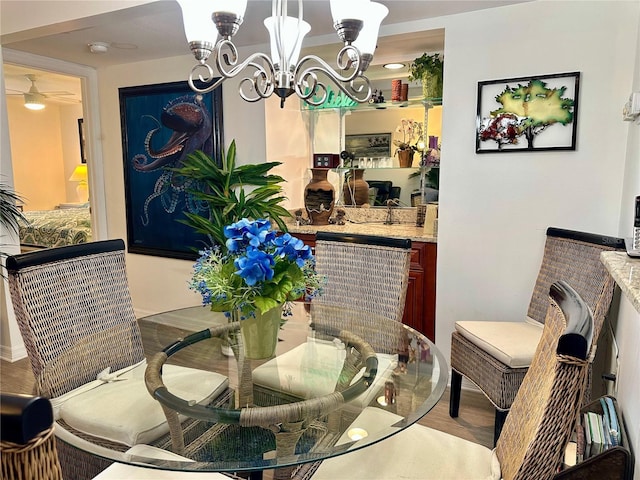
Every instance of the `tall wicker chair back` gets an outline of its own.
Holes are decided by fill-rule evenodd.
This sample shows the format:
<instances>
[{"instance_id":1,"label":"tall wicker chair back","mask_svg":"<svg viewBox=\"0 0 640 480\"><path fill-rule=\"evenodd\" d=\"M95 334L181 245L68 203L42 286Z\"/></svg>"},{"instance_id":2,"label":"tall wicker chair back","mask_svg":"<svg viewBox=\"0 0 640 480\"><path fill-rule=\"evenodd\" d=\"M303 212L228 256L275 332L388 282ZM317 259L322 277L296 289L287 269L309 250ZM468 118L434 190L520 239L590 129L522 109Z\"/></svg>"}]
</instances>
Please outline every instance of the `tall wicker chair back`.
<instances>
[{"instance_id":1,"label":"tall wicker chair back","mask_svg":"<svg viewBox=\"0 0 640 480\"><path fill-rule=\"evenodd\" d=\"M316 237L315 253L316 257L316 271L328 279L322 295L314 298L311 304L312 317L321 318L324 323L337 328L346 328L358 335L367 339L378 353L389 353L397 351L398 345L397 335L381 335L374 325L368 325L378 317L384 317L401 323L403 316L408 283L411 251L411 240L362 235L319 232ZM344 316L333 319L331 313L334 309L323 309L324 305L349 307L361 313L357 318L348 319L346 325ZM378 331L377 338L371 334Z\"/></svg>"},{"instance_id":2,"label":"tall wicker chair back","mask_svg":"<svg viewBox=\"0 0 640 480\"><path fill-rule=\"evenodd\" d=\"M316 271L327 278L327 284L322 294L312 301L318 304L343 305L398 321L402 319L409 275L409 266L412 242L408 239L397 239L363 235L355 235L319 232L316 237Z\"/></svg>"},{"instance_id":3,"label":"tall wicker chair back","mask_svg":"<svg viewBox=\"0 0 640 480\"><path fill-rule=\"evenodd\" d=\"M547 314L542 336L531 364L513 403L496 447L496 455L500 462L503 479L551 479L563 459L564 449L571 436L580 408L588 372L589 352L594 341L595 323L587 305L574 289L562 281L551 285L552 301Z\"/></svg>"},{"instance_id":4,"label":"tall wicker chair back","mask_svg":"<svg viewBox=\"0 0 640 480\"><path fill-rule=\"evenodd\" d=\"M50 403L46 398L23 395L1 393L0 398L0 453L1 473L0 478L10 480L62 480L62 473L56 450L56 444L53 432L53 411Z\"/></svg>"},{"instance_id":5,"label":"tall wicker chair back","mask_svg":"<svg viewBox=\"0 0 640 480\"><path fill-rule=\"evenodd\" d=\"M547 293L551 284L561 279L571 284L592 310L594 318L594 340L591 354L595 354L596 344L612 300L615 283L600 260L600 252L625 248L623 239L550 227L547 231L543 258L528 309L527 322L500 322L466 321L456 323L456 330L452 333L451 352L452 379L451 384L450 415L457 418L459 407L462 375L479 387L496 408L494 439L498 439L505 418L512 404L529 366L531 355L524 351L533 352L543 330L534 326L545 322ZM589 400L589 387L585 391L585 400Z\"/></svg>"},{"instance_id":6,"label":"tall wicker chair back","mask_svg":"<svg viewBox=\"0 0 640 480\"><path fill-rule=\"evenodd\" d=\"M409 480L477 479L532 480L549 480L553 478L562 462L565 445L569 441L579 410L588 369L588 358L593 336L593 318L587 305L566 282L555 282L550 289L550 302L541 340L505 423L502 435L495 450L419 424L415 424L389 438L346 455L325 460L311 477L315 480L331 480L353 475L370 480L398 478ZM372 406L347 428L364 428L374 439L377 429L393 424L403 418L382 408ZM359 448L366 439L355 443L351 448Z\"/></svg>"},{"instance_id":7,"label":"tall wicker chair back","mask_svg":"<svg viewBox=\"0 0 640 480\"><path fill-rule=\"evenodd\" d=\"M170 426L178 423L177 413L164 410L147 392L144 382L145 358L140 330L134 312L126 275L124 241L108 240L42 250L8 257L6 263L10 291L16 317L35 378L34 393L50 399L53 405L59 457L65 477L74 480L91 479L112 463L72 446L66 440L70 432L95 444L124 452L131 446L141 443L164 445ZM211 401L228 389L228 379L219 374L170 365L166 373L177 383L197 386L197 392L202 395L197 401ZM182 437L167 441L177 452L183 448Z\"/></svg>"},{"instance_id":8,"label":"tall wicker chair back","mask_svg":"<svg viewBox=\"0 0 640 480\"><path fill-rule=\"evenodd\" d=\"M144 360L142 341L132 304L125 270L124 243L118 239L104 242L94 242L56 249L48 249L7 258L10 290L18 323L36 381L36 394L48 397L57 397L91 381L108 365L114 371Z\"/></svg>"}]
</instances>

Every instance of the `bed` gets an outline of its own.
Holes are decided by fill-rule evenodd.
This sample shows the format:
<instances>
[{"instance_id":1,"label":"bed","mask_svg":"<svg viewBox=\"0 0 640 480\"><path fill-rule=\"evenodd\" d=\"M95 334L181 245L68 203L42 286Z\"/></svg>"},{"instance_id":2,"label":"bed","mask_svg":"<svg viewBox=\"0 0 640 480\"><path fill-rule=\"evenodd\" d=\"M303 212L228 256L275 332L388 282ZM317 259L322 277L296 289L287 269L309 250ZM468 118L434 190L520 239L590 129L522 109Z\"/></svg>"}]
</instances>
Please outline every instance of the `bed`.
<instances>
[{"instance_id":1,"label":"bed","mask_svg":"<svg viewBox=\"0 0 640 480\"><path fill-rule=\"evenodd\" d=\"M86 208L71 208L41 211L27 211L23 213L28 222L21 224L19 230L20 244L23 249L44 248L54 247L88 242L92 240L90 209Z\"/></svg>"}]
</instances>

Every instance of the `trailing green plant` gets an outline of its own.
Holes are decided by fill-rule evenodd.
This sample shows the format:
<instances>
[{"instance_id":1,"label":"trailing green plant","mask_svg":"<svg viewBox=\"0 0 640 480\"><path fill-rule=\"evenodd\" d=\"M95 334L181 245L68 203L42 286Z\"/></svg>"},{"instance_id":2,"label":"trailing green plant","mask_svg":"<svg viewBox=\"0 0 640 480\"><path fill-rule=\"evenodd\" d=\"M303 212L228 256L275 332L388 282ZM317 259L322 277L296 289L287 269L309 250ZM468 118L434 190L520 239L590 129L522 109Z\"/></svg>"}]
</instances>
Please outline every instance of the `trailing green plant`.
<instances>
[{"instance_id":1,"label":"trailing green plant","mask_svg":"<svg viewBox=\"0 0 640 480\"><path fill-rule=\"evenodd\" d=\"M286 199L280 184L286 180L280 176L267 173L281 162L267 162L258 164L236 165L236 147L235 140L230 143L228 151L222 155L221 167L217 165L214 159L199 150L188 155L181 168L173 169L181 175L196 181L197 188L189 191L198 201L205 202L209 208L208 217L193 213L185 212L187 218L181 222L193 227L197 232L210 236L224 251L226 239L223 228L244 218L255 219L267 218L278 225L279 229L284 232L288 230L283 219L292 215L280 204ZM256 187L246 192L245 187Z\"/></svg>"},{"instance_id":2,"label":"trailing green plant","mask_svg":"<svg viewBox=\"0 0 640 480\"><path fill-rule=\"evenodd\" d=\"M408 80L411 81L422 80L425 74L433 74L437 75L441 78L443 74L443 62L440 58L438 53L431 55L425 53L421 56L416 58L409 66L409 73Z\"/></svg>"}]
</instances>

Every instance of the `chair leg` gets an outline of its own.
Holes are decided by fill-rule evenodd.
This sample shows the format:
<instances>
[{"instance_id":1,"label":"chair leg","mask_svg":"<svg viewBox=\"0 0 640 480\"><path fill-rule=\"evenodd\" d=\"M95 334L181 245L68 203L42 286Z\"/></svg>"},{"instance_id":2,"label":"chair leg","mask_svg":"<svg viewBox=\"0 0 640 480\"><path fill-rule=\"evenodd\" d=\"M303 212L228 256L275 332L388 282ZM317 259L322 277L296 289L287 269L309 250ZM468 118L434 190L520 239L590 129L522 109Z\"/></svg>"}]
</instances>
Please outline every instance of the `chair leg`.
<instances>
[{"instance_id":1,"label":"chair leg","mask_svg":"<svg viewBox=\"0 0 640 480\"><path fill-rule=\"evenodd\" d=\"M508 413L508 411L501 411L496 409L495 415L494 430L494 447L496 445Z\"/></svg>"},{"instance_id":2,"label":"chair leg","mask_svg":"<svg viewBox=\"0 0 640 480\"><path fill-rule=\"evenodd\" d=\"M454 370L451 370L451 379L450 396L449 413L450 417L454 418L458 417L461 392L462 375Z\"/></svg>"}]
</instances>

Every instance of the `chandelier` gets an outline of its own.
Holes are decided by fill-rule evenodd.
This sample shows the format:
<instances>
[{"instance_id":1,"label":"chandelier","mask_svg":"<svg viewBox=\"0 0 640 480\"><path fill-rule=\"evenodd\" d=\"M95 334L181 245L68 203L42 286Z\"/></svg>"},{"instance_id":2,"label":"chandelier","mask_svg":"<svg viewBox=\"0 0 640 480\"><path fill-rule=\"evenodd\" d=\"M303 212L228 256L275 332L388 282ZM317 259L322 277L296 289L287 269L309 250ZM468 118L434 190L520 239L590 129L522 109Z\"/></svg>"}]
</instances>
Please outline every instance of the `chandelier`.
<instances>
[{"instance_id":1,"label":"chandelier","mask_svg":"<svg viewBox=\"0 0 640 480\"><path fill-rule=\"evenodd\" d=\"M265 19L264 24L270 35L271 56L259 52L251 54L243 61L239 61L237 49L232 40L242 23L248 0L210 0L205 3L211 7L203 12L203 3L192 0L177 0L181 7L187 41L198 63L192 68L188 81L191 89L198 93L209 93L226 80L244 73L239 85L239 94L245 101L254 102L270 97L274 93L279 97L282 108L287 97L295 93L310 105L317 106L324 102L328 94L326 77L347 96L360 104L367 102L371 95L370 81L364 74L372 60L380 24L389 11L384 5L366 0L331 0L330 5L336 33L344 45L337 54L336 70L318 56L308 55L299 59L303 38L310 30L310 25L303 20L303 1L298 0L298 17L287 16L287 0L272 0L272 16ZM218 75L207 61L212 56Z\"/></svg>"}]
</instances>

